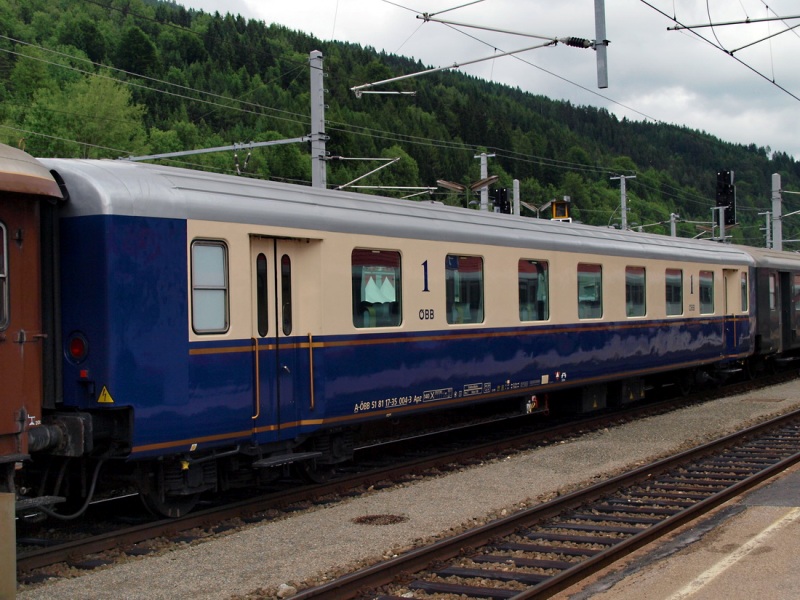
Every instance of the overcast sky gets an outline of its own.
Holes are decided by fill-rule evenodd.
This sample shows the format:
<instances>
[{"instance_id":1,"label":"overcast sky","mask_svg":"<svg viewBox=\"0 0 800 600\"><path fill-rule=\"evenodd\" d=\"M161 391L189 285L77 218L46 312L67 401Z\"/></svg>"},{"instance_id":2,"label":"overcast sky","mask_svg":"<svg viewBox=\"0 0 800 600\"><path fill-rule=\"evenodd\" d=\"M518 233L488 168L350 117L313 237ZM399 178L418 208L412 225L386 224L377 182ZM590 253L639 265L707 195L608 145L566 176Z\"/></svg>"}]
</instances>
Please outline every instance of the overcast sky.
<instances>
[{"instance_id":1,"label":"overcast sky","mask_svg":"<svg viewBox=\"0 0 800 600\"><path fill-rule=\"evenodd\" d=\"M789 153L800 161L800 17L800 2L793 0L650 0L606 0L606 24L608 47L608 88L598 90L595 51L558 45L468 65L459 71L575 104L604 107L618 116L636 120L651 119L702 130L730 142L762 146ZM321 40L342 40L421 60L427 66L437 67L470 61L535 45L540 39L424 21L416 16L425 12L439 19L550 38L577 37L595 39L594 0L484 0L471 4L464 0L176 0L187 7L237 14L316 35ZM781 20L693 29L698 34L733 53L732 57L687 31L667 31L675 24L658 9L688 26L785 17ZM404 89L413 89L413 79L403 84ZM782 31L767 41L759 41Z\"/></svg>"}]
</instances>

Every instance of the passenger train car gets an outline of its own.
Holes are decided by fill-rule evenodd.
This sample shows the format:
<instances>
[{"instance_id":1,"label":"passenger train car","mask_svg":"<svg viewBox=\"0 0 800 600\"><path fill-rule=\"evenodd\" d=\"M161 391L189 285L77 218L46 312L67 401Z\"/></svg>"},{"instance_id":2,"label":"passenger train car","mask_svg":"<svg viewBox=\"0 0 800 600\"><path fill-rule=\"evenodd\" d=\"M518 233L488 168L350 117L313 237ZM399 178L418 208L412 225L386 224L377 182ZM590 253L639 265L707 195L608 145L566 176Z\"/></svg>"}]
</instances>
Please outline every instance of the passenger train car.
<instances>
[{"instance_id":1,"label":"passenger train car","mask_svg":"<svg viewBox=\"0 0 800 600\"><path fill-rule=\"evenodd\" d=\"M515 400L524 411L546 410L568 402L582 412L641 399L648 386L667 382L689 387L694 381L787 355L800 342L756 310L785 304L795 331L800 263L794 256L726 245L467 210L428 202L413 202L129 162L26 158L39 184L3 194L0 204L1 257L0 351L3 357L0 405L4 489L17 492L21 505L44 505L66 495L89 501L97 479L122 475L134 482L153 511L174 516L187 512L203 491L258 485L291 463L317 473L351 458L358 429L434 411L462 411L475 404ZM35 207L48 205L40 256L20 264L19 251L38 245ZM26 304L35 311L37 294L45 299L44 328L19 322ZM18 362L37 360L38 385L9 356ZM14 212L20 205L31 211L28 223L18 226ZM6 148L0 171L13 171L12 157Z\"/></svg>"}]
</instances>

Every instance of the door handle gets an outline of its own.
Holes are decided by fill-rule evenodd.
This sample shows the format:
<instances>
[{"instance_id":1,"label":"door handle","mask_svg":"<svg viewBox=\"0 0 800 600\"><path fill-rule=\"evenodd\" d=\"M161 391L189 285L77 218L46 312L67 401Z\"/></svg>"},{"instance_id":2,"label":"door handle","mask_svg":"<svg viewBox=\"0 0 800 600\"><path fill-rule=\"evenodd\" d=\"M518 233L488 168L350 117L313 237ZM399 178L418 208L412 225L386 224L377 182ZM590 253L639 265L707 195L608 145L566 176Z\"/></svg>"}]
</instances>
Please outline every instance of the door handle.
<instances>
[{"instance_id":1,"label":"door handle","mask_svg":"<svg viewBox=\"0 0 800 600\"><path fill-rule=\"evenodd\" d=\"M13 341L20 344L35 342L46 339L49 336L45 333L40 333L28 335L28 333L24 330L19 330L15 335Z\"/></svg>"},{"instance_id":2,"label":"door handle","mask_svg":"<svg viewBox=\"0 0 800 600\"><path fill-rule=\"evenodd\" d=\"M260 395L260 378L259 355L259 344L257 338L253 337L251 341L254 353L254 365L255 375L254 379L255 401L255 414L250 418L253 420L259 419L261 406Z\"/></svg>"}]
</instances>

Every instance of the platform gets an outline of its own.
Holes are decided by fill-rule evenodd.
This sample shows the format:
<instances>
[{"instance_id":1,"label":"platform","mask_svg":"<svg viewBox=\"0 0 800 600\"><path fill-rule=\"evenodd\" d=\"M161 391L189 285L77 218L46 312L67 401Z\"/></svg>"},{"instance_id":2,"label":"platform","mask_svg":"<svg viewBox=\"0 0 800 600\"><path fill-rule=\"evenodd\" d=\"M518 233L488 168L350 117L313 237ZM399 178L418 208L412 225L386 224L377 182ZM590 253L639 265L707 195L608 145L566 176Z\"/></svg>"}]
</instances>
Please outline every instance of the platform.
<instances>
[{"instance_id":1,"label":"platform","mask_svg":"<svg viewBox=\"0 0 800 600\"><path fill-rule=\"evenodd\" d=\"M574 586L556 596L559 600L640 600L644 598L667 600L750 600L754 598L777 600L800 598L800 466L795 466L780 476L763 484L743 497L721 506L710 515L673 533L668 540L648 545L623 563L615 564L587 582Z\"/></svg>"}]
</instances>

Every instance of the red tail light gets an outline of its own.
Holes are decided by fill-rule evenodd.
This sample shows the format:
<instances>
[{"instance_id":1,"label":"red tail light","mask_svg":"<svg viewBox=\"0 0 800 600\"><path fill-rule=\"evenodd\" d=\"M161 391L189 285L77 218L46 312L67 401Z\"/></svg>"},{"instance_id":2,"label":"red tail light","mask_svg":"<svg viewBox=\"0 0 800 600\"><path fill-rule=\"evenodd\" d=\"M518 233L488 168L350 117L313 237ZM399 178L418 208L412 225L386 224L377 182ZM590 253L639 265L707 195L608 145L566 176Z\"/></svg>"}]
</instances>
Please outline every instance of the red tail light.
<instances>
[{"instance_id":1,"label":"red tail light","mask_svg":"<svg viewBox=\"0 0 800 600\"><path fill-rule=\"evenodd\" d=\"M78 363L84 360L88 353L88 343L85 337L79 333L72 333L69 337L67 347L68 357L74 362Z\"/></svg>"}]
</instances>

